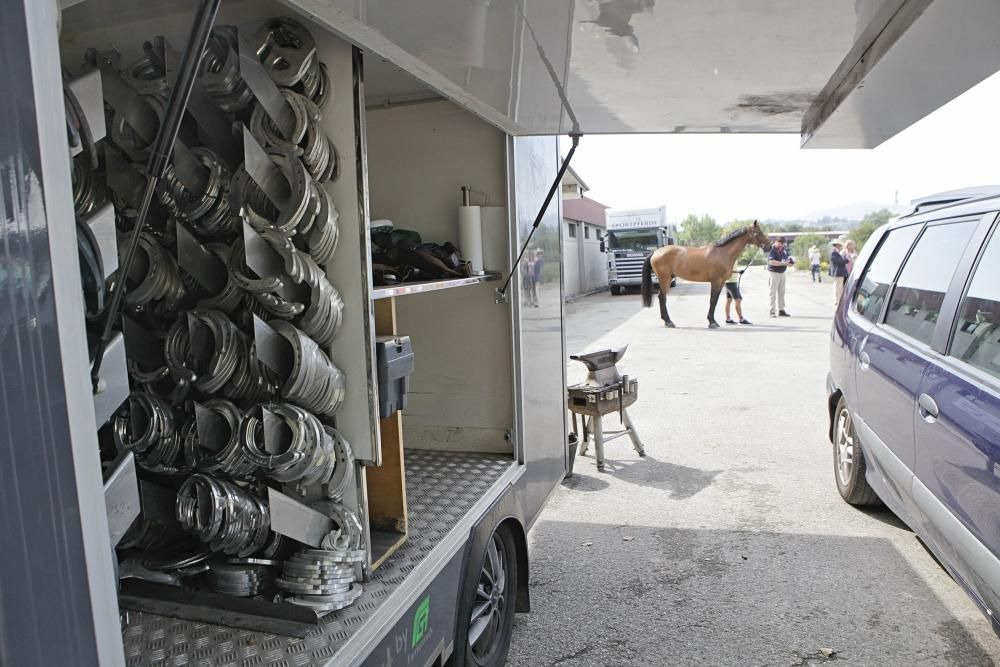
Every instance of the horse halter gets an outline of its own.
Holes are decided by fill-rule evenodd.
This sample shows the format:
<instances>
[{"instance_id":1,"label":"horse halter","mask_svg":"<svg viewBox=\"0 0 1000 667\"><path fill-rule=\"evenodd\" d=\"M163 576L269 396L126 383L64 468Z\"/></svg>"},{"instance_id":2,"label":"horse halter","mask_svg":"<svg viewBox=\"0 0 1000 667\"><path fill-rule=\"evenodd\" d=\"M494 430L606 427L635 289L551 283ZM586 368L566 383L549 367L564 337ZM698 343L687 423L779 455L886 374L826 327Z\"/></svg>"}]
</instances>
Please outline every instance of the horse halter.
<instances>
[{"instance_id":1,"label":"horse halter","mask_svg":"<svg viewBox=\"0 0 1000 667\"><path fill-rule=\"evenodd\" d=\"M772 244L766 234L758 227L748 227L751 238L749 242L766 251L769 250Z\"/></svg>"}]
</instances>

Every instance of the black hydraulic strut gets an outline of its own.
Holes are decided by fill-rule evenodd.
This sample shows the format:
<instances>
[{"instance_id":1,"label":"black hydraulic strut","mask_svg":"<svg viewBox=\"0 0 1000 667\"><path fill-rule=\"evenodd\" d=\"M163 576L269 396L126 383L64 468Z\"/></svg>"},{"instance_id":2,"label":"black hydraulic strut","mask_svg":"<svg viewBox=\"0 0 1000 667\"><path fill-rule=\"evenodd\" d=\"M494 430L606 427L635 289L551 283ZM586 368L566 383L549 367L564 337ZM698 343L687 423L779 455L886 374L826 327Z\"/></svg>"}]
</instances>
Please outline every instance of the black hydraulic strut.
<instances>
[{"instance_id":1,"label":"black hydraulic strut","mask_svg":"<svg viewBox=\"0 0 1000 667\"><path fill-rule=\"evenodd\" d=\"M173 148L209 37L213 28L221 0L202 0L194 19L187 45L183 54L175 84L170 92L164 116L146 166L147 182L133 233L124 259L119 268L119 277L114 287L103 328L91 370L91 378L94 390L97 391L100 371L104 355L114 326L119 316L127 278L135 258L140 238L158 181L162 178L168 165Z\"/></svg>"},{"instance_id":2,"label":"black hydraulic strut","mask_svg":"<svg viewBox=\"0 0 1000 667\"><path fill-rule=\"evenodd\" d=\"M576 150L582 134L578 132L573 132L569 135L572 140L572 145L563 162L538 212L528 236L524 242L507 278L502 286L496 290L498 304L506 298L506 291L529 244L534 233L540 224L554 195L558 188Z\"/></svg>"}]
</instances>

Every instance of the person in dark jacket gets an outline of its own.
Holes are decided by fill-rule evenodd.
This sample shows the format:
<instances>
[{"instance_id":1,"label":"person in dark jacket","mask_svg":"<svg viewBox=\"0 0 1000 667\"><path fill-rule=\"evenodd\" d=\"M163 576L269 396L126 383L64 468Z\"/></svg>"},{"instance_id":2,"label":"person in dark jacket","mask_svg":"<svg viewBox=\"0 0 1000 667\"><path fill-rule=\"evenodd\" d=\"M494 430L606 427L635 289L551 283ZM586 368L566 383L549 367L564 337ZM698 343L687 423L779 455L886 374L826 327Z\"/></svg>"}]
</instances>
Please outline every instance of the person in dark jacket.
<instances>
[{"instance_id":1,"label":"person in dark jacket","mask_svg":"<svg viewBox=\"0 0 1000 667\"><path fill-rule=\"evenodd\" d=\"M849 272L847 267L849 259L844 253L844 239L838 239L832 242L833 249L830 256L831 271L833 275L835 288L835 305L839 304L843 294L844 289Z\"/></svg>"},{"instance_id":2,"label":"person in dark jacket","mask_svg":"<svg viewBox=\"0 0 1000 667\"><path fill-rule=\"evenodd\" d=\"M537 288L543 277L544 257L543 249L537 248L535 252L532 264L532 282L533 286L532 291L532 305L537 308L539 305L538 303Z\"/></svg>"}]
</instances>

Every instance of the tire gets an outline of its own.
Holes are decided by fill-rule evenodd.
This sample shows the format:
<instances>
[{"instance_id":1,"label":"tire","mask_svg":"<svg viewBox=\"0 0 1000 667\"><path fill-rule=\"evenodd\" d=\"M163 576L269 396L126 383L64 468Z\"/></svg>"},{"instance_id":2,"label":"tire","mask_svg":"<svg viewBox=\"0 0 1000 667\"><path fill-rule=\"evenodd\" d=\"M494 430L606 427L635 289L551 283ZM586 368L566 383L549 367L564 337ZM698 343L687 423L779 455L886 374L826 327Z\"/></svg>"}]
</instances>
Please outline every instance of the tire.
<instances>
[{"instance_id":1,"label":"tire","mask_svg":"<svg viewBox=\"0 0 1000 667\"><path fill-rule=\"evenodd\" d=\"M866 479L866 463L862 449L853 424L853 419L845 400L841 397L834 412L833 449L834 477L840 496L849 504L856 506L867 506L879 504L879 498Z\"/></svg>"},{"instance_id":2,"label":"tire","mask_svg":"<svg viewBox=\"0 0 1000 667\"><path fill-rule=\"evenodd\" d=\"M610 293L612 296L616 296L620 294L621 292L621 287L616 285L612 285L609 287Z\"/></svg>"},{"instance_id":3,"label":"tire","mask_svg":"<svg viewBox=\"0 0 1000 667\"><path fill-rule=\"evenodd\" d=\"M670 282L670 287L676 287L677 281L676 282L676 277L673 277Z\"/></svg>"},{"instance_id":4,"label":"tire","mask_svg":"<svg viewBox=\"0 0 1000 667\"><path fill-rule=\"evenodd\" d=\"M499 667L505 664L510 645L515 608L518 567L517 548L513 533L507 524L501 524L486 542L486 547L472 563L478 569L479 577L467 581L463 596L465 603L459 608L471 610L466 636L462 638L466 652L466 665L477 667ZM501 577L504 581L500 584L495 580Z\"/></svg>"}]
</instances>

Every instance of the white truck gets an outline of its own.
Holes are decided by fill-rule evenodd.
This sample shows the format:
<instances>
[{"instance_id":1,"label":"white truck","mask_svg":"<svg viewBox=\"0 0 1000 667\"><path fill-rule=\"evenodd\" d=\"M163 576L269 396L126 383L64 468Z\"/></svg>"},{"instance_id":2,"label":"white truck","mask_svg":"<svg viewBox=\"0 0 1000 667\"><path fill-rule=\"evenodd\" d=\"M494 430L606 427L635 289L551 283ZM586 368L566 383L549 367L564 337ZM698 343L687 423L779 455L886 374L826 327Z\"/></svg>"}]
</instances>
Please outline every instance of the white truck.
<instances>
[{"instance_id":1,"label":"white truck","mask_svg":"<svg viewBox=\"0 0 1000 667\"><path fill-rule=\"evenodd\" d=\"M665 205L654 208L619 210L609 210L606 214L606 224L607 234L601 245L601 250L607 254L609 288L612 295L616 295L630 287L639 287L641 280L642 265L646 257L658 248L667 245L673 245L676 241L676 226L667 223Z\"/></svg>"}]
</instances>

